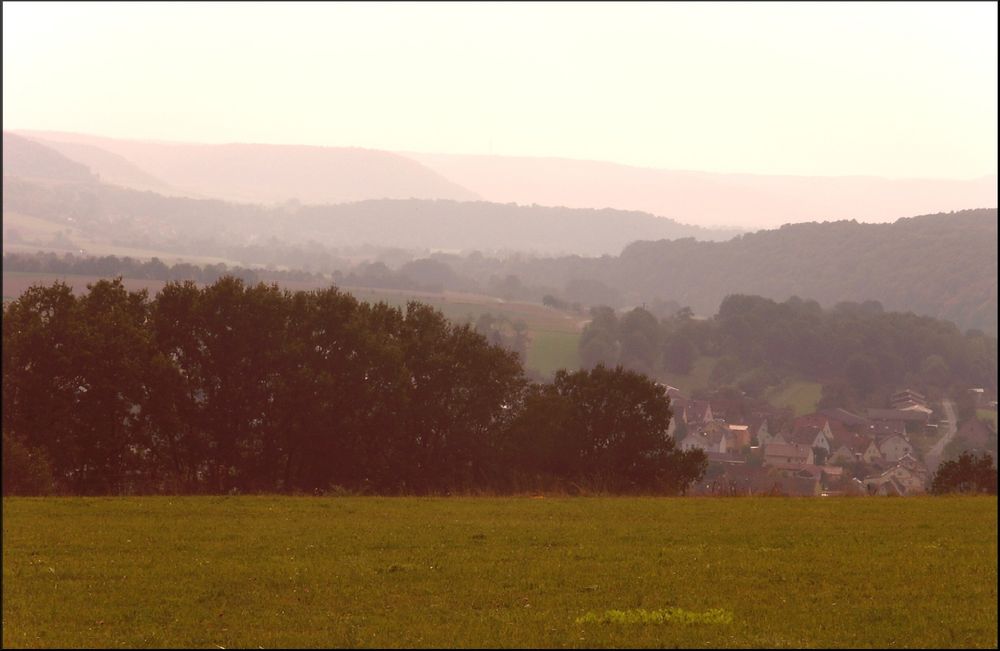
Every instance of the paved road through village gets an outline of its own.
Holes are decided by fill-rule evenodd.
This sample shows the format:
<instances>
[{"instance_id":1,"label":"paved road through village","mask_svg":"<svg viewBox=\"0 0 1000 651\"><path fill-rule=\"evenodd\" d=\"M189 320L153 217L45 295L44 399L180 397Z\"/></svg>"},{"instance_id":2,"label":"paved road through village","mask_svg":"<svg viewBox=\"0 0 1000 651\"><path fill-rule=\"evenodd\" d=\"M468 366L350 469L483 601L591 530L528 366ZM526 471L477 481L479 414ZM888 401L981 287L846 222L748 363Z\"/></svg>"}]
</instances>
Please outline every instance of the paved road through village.
<instances>
[{"instance_id":1,"label":"paved road through village","mask_svg":"<svg viewBox=\"0 0 1000 651\"><path fill-rule=\"evenodd\" d=\"M953 438L957 430L957 418L954 409L954 402L945 399L942 403L945 412L947 425L941 438L928 452L925 457L925 461L928 468L933 473L939 464L945 447Z\"/></svg>"}]
</instances>

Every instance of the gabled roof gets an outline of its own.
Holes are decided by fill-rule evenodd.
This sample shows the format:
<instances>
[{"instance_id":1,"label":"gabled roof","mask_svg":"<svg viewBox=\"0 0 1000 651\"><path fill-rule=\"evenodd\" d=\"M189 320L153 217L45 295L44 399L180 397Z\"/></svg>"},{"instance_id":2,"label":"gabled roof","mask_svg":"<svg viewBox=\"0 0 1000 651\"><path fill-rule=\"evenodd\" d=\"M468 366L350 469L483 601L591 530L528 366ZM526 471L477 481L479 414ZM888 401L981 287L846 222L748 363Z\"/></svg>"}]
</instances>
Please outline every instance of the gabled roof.
<instances>
[{"instance_id":1,"label":"gabled roof","mask_svg":"<svg viewBox=\"0 0 1000 651\"><path fill-rule=\"evenodd\" d=\"M714 447L718 445L725 435L724 431L714 428L708 429L691 429L681 442L682 443L689 438L696 438L696 440L704 441L710 446Z\"/></svg>"},{"instance_id":2,"label":"gabled roof","mask_svg":"<svg viewBox=\"0 0 1000 651\"><path fill-rule=\"evenodd\" d=\"M822 474L822 467L814 464L800 463L773 463L768 466L774 469L792 473L797 476L820 478Z\"/></svg>"},{"instance_id":3,"label":"gabled roof","mask_svg":"<svg viewBox=\"0 0 1000 651\"><path fill-rule=\"evenodd\" d=\"M893 494L895 495L902 496L906 494L906 489L893 477L889 477L879 485L878 492L879 492L889 495Z\"/></svg>"},{"instance_id":4,"label":"gabled roof","mask_svg":"<svg viewBox=\"0 0 1000 651\"><path fill-rule=\"evenodd\" d=\"M794 459L807 459L812 452L811 447L793 443L770 443L765 446L764 452L765 458L769 456L782 457L788 457Z\"/></svg>"},{"instance_id":5,"label":"gabled roof","mask_svg":"<svg viewBox=\"0 0 1000 651\"><path fill-rule=\"evenodd\" d=\"M907 388L898 391L892 394L889 401L893 404L900 401L905 401L907 400L922 404L926 404L926 397L922 394L914 390Z\"/></svg>"},{"instance_id":6,"label":"gabled roof","mask_svg":"<svg viewBox=\"0 0 1000 651\"><path fill-rule=\"evenodd\" d=\"M771 443L779 443L786 444L788 443L787 438L788 434L786 433L779 432L770 435L770 439Z\"/></svg>"},{"instance_id":7,"label":"gabled roof","mask_svg":"<svg viewBox=\"0 0 1000 651\"><path fill-rule=\"evenodd\" d=\"M704 434L698 431L694 430L689 430L686 434L679 442L682 446L689 438L695 441L704 442L709 444L712 442Z\"/></svg>"},{"instance_id":8,"label":"gabled roof","mask_svg":"<svg viewBox=\"0 0 1000 651\"><path fill-rule=\"evenodd\" d=\"M902 411L915 411L929 415L933 413L933 410L922 404L910 401L900 403L896 404L895 403L894 408Z\"/></svg>"},{"instance_id":9,"label":"gabled roof","mask_svg":"<svg viewBox=\"0 0 1000 651\"><path fill-rule=\"evenodd\" d=\"M888 420L884 421L874 421L861 431L869 436L878 437L887 436L896 434L903 435L907 434L906 427L906 423L901 420Z\"/></svg>"},{"instance_id":10,"label":"gabled roof","mask_svg":"<svg viewBox=\"0 0 1000 651\"><path fill-rule=\"evenodd\" d=\"M819 413L799 417L793 420L792 424L793 428L793 432L797 433L799 429L805 429L813 427L820 429L827 427L834 436L846 434L850 431L847 425L840 421Z\"/></svg>"},{"instance_id":11,"label":"gabled roof","mask_svg":"<svg viewBox=\"0 0 1000 651\"><path fill-rule=\"evenodd\" d=\"M723 424L715 421L711 421L703 424L696 424L695 430L717 443L722 438L729 434L730 430Z\"/></svg>"},{"instance_id":12,"label":"gabled roof","mask_svg":"<svg viewBox=\"0 0 1000 651\"><path fill-rule=\"evenodd\" d=\"M693 421L704 421L707 413L710 409L710 404L708 401L698 400L689 400L686 405L685 418L689 423Z\"/></svg>"},{"instance_id":13,"label":"gabled roof","mask_svg":"<svg viewBox=\"0 0 1000 651\"><path fill-rule=\"evenodd\" d=\"M904 468L915 474L923 476L927 475L929 471L925 465L913 457L910 453L906 453L899 459L897 461L896 465Z\"/></svg>"},{"instance_id":14,"label":"gabled roof","mask_svg":"<svg viewBox=\"0 0 1000 651\"><path fill-rule=\"evenodd\" d=\"M709 463L743 464L745 464L745 460L733 455L727 453L723 453L712 450L705 453Z\"/></svg>"},{"instance_id":15,"label":"gabled roof","mask_svg":"<svg viewBox=\"0 0 1000 651\"><path fill-rule=\"evenodd\" d=\"M912 446L907 439L903 436L899 434L892 434L881 439L878 445L880 448L886 444L894 439L898 439L909 445L912 450Z\"/></svg>"},{"instance_id":16,"label":"gabled roof","mask_svg":"<svg viewBox=\"0 0 1000 651\"><path fill-rule=\"evenodd\" d=\"M844 476L844 470L841 466L824 465L819 467L823 474L828 476L832 478L838 478Z\"/></svg>"},{"instance_id":17,"label":"gabled roof","mask_svg":"<svg viewBox=\"0 0 1000 651\"><path fill-rule=\"evenodd\" d=\"M835 434L832 444L833 448L832 451L836 451L839 447L844 446L855 453L863 453L873 441L871 437L856 433L849 432L845 432L839 435Z\"/></svg>"},{"instance_id":18,"label":"gabled roof","mask_svg":"<svg viewBox=\"0 0 1000 651\"><path fill-rule=\"evenodd\" d=\"M922 412L909 410L893 409L880 409L868 408L867 415L870 420L879 420L883 421L890 420L894 420L920 422L926 422L927 418L927 414Z\"/></svg>"},{"instance_id":19,"label":"gabled roof","mask_svg":"<svg viewBox=\"0 0 1000 651\"><path fill-rule=\"evenodd\" d=\"M831 420L831 428L833 428L833 421L838 422L848 427L855 427L867 424L868 420L861 416L840 408L823 409L816 413L821 414Z\"/></svg>"},{"instance_id":20,"label":"gabled roof","mask_svg":"<svg viewBox=\"0 0 1000 651\"><path fill-rule=\"evenodd\" d=\"M821 431L821 427L810 426L800 428L787 435L787 440L792 443L809 446L811 447L817 436Z\"/></svg>"},{"instance_id":21,"label":"gabled roof","mask_svg":"<svg viewBox=\"0 0 1000 651\"><path fill-rule=\"evenodd\" d=\"M748 421L749 430L751 434L751 436L756 437L759 433L761 427L767 423L767 418L764 416L760 416L756 415L751 417Z\"/></svg>"},{"instance_id":22,"label":"gabled roof","mask_svg":"<svg viewBox=\"0 0 1000 651\"><path fill-rule=\"evenodd\" d=\"M919 479L924 479L927 472L921 472L918 468L902 464L898 462L883 469L878 475L870 476L868 480L885 480L892 479L896 482L895 475L900 469Z\"/></svg>"},{"instance_id":23,"label":"gabled roof","mask_svg":"<svg viewBox=\"0 0 1000 651\"><path fill-rule=\"evenodd\" d=\"M795 417L792 421L792 428L795 429L812 426L821 428L826 424L829 419L824 415L816 413Z\"/></svg>"}]
</instances>

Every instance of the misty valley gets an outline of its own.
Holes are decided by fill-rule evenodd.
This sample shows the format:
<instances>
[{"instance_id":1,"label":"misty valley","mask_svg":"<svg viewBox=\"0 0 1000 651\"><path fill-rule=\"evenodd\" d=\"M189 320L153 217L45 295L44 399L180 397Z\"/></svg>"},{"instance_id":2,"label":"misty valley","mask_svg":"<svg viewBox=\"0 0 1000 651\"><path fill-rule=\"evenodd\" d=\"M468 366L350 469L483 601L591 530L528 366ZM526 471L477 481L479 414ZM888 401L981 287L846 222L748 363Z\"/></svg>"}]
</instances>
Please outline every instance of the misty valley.
<instances>
[{"instance_id":1,"label":"misty valley","mask_svg":"<svg viewBox=\"0 0 1000 651\"><path fill-rule=\"evenodd\" d=\"M12 648L997 648L998 382L997 3L58 3L4 2L2 228L2 646Z\"/></svg>"}]
</instances>

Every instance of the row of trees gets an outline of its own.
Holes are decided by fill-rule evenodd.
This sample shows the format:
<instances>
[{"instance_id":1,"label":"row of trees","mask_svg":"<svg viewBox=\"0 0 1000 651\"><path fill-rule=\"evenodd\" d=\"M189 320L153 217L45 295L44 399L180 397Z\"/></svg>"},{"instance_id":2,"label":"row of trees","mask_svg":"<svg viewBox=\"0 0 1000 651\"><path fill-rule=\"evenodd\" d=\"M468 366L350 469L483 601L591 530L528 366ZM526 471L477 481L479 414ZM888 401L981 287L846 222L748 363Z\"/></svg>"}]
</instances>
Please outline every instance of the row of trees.
<instances>
[{"instance_id":1,"label":"row of trees","mask_svg":"<svg viewBox=\"0 0 1000 651\"><path fill-rule=\"evenodd\" d=\"M996 389L997 339L977 331L962 332L952 323L907 313L886 312L878 301L844 302L824 311L817 302L794 297L781 303L760 296L730 295L724 299L715 318L704 320L693 319L690 310L682 309L667 318L658 319L646 309L637 308L620 316L609 308L597 308L580 341L580 352L585 368L599 363L619 365L656 376L689 373L700 355L718 357L710 380L717 386L734 385L750 395L761 395L766 388L788 377L804 377L824 382L826 399L832 407L874 402L899 386L913 386L934 395L956 392L955 387L981 386L991 390Z\"/></svg>"},{"instance_id":2,"label":"row of trees","mask_svg":"<svg viewBox=\"0 0 1000 651\"><path fill-rule=\"evenodd\" d=\"M19 478L6 467L8 447L34 471L47 465L58 490L80 494L147 492L311 491L336 485L355 491L416 494L484 490L501 492L597 483L608 491L679 493L704 472L704 455L677 451L666 433L671 415L668 398L652 380L621 368L558 373L550 385L529 384L516 354L490 343L469 325L454 325L430 307L412 302L405 310L361 302L335 288L295 293L227 277L201 289L191 282L168 284L153 300L144 292L128 292L119 280L97 282L78 298L65 283L33 288L3 308L3 375L4 487Z\"/></svg>"},{"instance_id":3,"label":"row of trees","mask_svg":"<svg viewBox=\"0 0 1000 651\"><path fill-rule=\"evenodd\" d=\"M168 265L155 256L148 261L125 256L78 256L67 252L61 255L51 252L23 253L6 251L3 255L3 269L7 271L62 274L89 275L172 281L190 280L199 283L212 283L225 276L233 276L252 284L262 281L286 280L323 282L327 279L322 275L300 270L253 269L237 266L231 267L223 263L199 265L183 262Z\"/></svg>"}]
</instances>

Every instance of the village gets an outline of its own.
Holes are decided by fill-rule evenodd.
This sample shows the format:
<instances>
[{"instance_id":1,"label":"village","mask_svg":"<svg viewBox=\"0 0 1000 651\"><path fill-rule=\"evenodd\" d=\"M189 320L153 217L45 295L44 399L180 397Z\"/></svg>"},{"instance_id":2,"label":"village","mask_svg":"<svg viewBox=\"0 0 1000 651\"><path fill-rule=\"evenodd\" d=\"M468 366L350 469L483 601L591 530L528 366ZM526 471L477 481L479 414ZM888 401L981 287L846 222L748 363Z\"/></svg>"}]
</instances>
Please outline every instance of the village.
<instances>
[{"instance_id":1,"label":"village","mask_svg":"<svg viewBox=\"0 0 1000 651\"><path fill-rule=\"evenodd\" d=\"M670 385L664 385L675 413L669 431L681 450L702 449L709 460L706 475L687 492L691 495L742 496L905 496L925 494L949 443L957 439L963 449L987 452L996 459L997 435L994 426L976 417L960 421L952 401L930 402L923 394L908 388L893 393L887 406L867 408L862 415L840 408L829 408L788 419L777 410L756 409L748 414L731 400L695 400ZM996 411L996 400L987 400L981 387L968 390L977 408Z\"/></svg>"}]
</instances>

